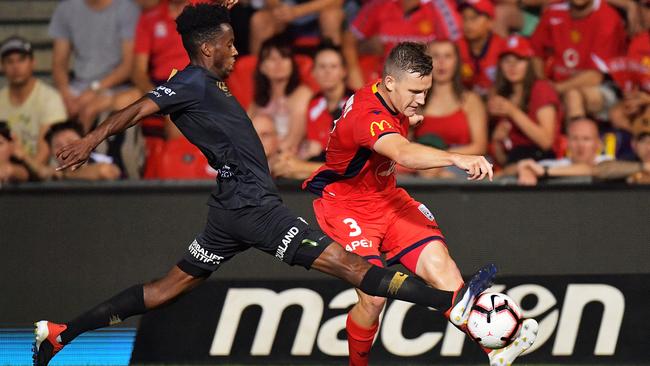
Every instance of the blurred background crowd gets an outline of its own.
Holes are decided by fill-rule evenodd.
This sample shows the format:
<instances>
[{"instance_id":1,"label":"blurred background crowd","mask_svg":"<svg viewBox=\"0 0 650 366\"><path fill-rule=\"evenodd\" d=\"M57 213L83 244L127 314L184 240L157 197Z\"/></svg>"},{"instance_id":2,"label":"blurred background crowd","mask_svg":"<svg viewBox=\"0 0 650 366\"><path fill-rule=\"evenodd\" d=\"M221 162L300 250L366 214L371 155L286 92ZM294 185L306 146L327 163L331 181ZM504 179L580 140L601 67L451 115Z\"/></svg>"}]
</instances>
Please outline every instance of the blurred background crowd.
<instances>
[{"instance_id":1,"label":"blurred background crowd","mask_svg":"<svg viewBox=\"0 0 650 366\"><path fill-rule=\"evenodd\" d=\"M234 71L226 81L230 91L247 110L262 141L273 176L303 180L323 163L329 132L348 98L359 88L380 79L383 59L394 45L402 41L426 42L434 63L433 84L421 112L425 120L409 133L412 141L456 152L487 155L502 177L509 177L524 185L534 185L543 180L571 176L590 176L597 180L624 181L631 184L650 183L650 0L320 0L242 0L230 11L239 55ZM123 134L112 137L97 148L87 165L73 172L57 172L56 149L92 130L114 111L123 108L169 78L173 71L183 69L189 61L173 21L187 4L202 0L52 0L32 2L45 8L47 23L42 36L27 32L0 32L5 39L0 46L0 182L61 180L172 179L214 179L216 174L201 153L182 136L170 120L163 116L151 116ZM400 168L397 173L429 179L464 179L464 173L451 168L415 172ZM23 13L0 21L11 25L29 22Z\"/></svg>"}]
</instances>

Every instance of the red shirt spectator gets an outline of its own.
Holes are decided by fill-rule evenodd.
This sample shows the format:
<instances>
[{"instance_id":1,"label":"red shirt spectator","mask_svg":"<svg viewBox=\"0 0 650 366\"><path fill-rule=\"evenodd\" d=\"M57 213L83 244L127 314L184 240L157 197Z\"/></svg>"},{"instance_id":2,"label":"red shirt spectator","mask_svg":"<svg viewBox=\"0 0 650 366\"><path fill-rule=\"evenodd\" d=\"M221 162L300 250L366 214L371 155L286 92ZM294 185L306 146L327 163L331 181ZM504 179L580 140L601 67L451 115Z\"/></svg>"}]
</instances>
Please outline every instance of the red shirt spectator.
<instances>
[{"instance_id":1,"label":"red shirt spectator","mask_svg":"<svg viewBox=\"0 0 650 366\"><path fill-rule=\"evenodd\" d=\"M453 37L460 38L460 18L451 0L422 0L417 8L405 14L400 0L373 0L363 6L351 26L351 30L360 40L377 36L383 45L384 55L385 57L398 42L409 41L427 43L435 39L441 39Z\"/></svg>"},{"instance_id":2,"label":"red shirt spectator","mask_svg":"<svg viewBox=\"0 0 650 366\"><path fill-rule=\"evenodd\" d=\"M646 31L636 35L632 40L629 47L627 55L631 58L641 61L644 65L650 66L650 31Z\"/></svg>"},{"instance_id":3,"label":"red shirt spectator","mask_svg":"<svg viewBox=\"0 0 650 366\"><path fill-rule=\"evenodd\" d=\"M471 137L467 115L463 109L459 108L452 114L445 116L425 116L421 124L415 130L415 135L416 140L426 135L434 135L440 138L447 146L460 145L466 145L471 143Z\"/></svg>"},{"instance_id":4,"label":"red shirt spectator","mask_svg":"<svg viewBox=\"0 0 650 366\"><path fill-rule=\"evenodd\" d=\"M333 122L340 117L344 106L348 99L354 92L348 89L339 103L337 108L332 111L328 109L328 102L324 95L320 94L313 97L309 104L307 114L307 140L318 141L324 150L329 140L329 134L333 126Z\"/></svg>"},{"instance_id":5,"label":"red shirt spectator","mask_svg":"<svg viewBox=\"0 0 650 366\"><path fill-rule=\"evenodd\" d=\"M539 124L537 113L540 108L551 105L554 106L557 113L556 121L563 121L562 106L558 95L550 83L545 80L536 80L532 87L526 111L530 119ZM520 130L513 122L509 137L512 144L512 148L523 146L531 146L536 144ZM559 137L561 128L561 123L556 123L555 140Z\"/></svg>"},{"instance_id":6,"label":"red shirt spectator","mask_svg":"<svg viewBox=\"0 0 650 366\"><path fill-rule=\"evenodd\" d=\"M172 69L182 69L189 63L189 59L183 46L181 38L176 29L175 21L169 14L169 0L162 0L159 5L146 12L141 15L136 28L135 45L135 53L149 56L149 74L154 84L158 84L167 80Z\"/></svg>"},{"instance_id":7,"label":"red shirt spectator","mask_svg":"<svg viewBox=\"0 0 650 366\"><path fill-rule=\"evenodd\" d=\"M466 39L464 38L459 41L458 45L462 61L461 75L465 86L481 95L486 95L488 90L493 84L495 80L498 60L500 54L505 47L505 40L496 34L491 34L481 53L477 55L473 55Z\"/></svg>"},{"instance_id":8,"label":"red shirt spectator","mask_svg":"<svg viewBox=\"0 0 650 366\"><path fill-rule=\"evenodd\" d=\"M553 81L562 81L572 77L577 71L592 70L598 70L595 59L605 61L623 54L625 45L625 31L623 23L618 13L603 0L593 0L593 10L587 17L577 19L572 18L569 11L569 4L565 2L553 4L543 13L541 20L531 39L536 55L544 60L549 68L548 75Z\"/></svg>"}]
</instances>

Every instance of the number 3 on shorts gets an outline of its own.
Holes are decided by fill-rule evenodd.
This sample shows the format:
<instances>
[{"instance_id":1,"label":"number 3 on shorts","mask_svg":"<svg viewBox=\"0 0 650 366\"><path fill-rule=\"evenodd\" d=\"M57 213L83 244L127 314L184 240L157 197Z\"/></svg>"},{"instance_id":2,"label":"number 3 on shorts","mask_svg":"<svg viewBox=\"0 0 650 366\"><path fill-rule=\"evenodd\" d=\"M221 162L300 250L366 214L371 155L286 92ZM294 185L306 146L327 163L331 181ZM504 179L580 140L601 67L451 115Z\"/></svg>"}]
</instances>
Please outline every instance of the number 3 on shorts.
<instances>
[{"instance_id":1,"label":"number 3 on shorts","mask_svg":"<svg viewBox=\"0 0 650 366\"><path fill-rule=\"evenodd\" d=\"M350 232L349 236L351 237L355 237L360 235L362 231L361 230L356 221L352 218L347 218L343 220L343 223L349 226L352 231Z\"/></svg>"}]
</instances>

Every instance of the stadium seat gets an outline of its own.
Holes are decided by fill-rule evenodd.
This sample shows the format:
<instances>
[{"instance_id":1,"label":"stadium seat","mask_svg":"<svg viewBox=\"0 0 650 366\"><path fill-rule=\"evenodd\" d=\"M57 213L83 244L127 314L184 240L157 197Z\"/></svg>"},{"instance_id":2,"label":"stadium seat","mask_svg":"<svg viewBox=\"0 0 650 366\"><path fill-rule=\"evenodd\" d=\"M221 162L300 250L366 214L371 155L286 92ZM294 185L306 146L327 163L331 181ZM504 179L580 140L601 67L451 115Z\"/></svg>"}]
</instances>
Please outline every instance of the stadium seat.
<instances>
[{"instance_id":1,"label":"stadium seat","mask_svg":"<svg viewBox=\"0 0 650 366\"><path fill-rule=\"evenodd\" d=\"M181 137L165 142L164 149L157 162L156 173L156 178L161 179L213 179L216 175L216 171L210 167L207 160L197 147L193 146L185 137Z\"/></svg>"}]
</instances>

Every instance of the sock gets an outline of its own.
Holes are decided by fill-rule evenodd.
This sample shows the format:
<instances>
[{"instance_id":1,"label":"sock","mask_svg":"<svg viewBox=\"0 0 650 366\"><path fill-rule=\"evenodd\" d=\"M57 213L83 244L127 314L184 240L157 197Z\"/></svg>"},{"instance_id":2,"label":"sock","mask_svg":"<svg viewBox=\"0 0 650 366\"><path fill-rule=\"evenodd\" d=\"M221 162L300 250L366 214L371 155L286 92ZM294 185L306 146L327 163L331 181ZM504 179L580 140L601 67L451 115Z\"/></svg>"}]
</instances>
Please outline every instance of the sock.
<instances>
[{"instance_id":1,"label":"sock","mask_svg":"<svg viewBox=\"0 0 650 366\"><path fill-rule=\"evenodd\" d=\"M144 313L146 310L144 302L143 285L135 285L123 291L107 301L100 304L78 317L67 323L67 329L60 334L62 344L66 344L84 332L116 324L131 316Z\"/></svg>"},{"instance_id":2,"label":"sock","mask_svg":"<svg viewBox=\"0 0 650 366\"><path fill-rule=\"evenodd\" d=\"M422 281L418 279L403 273L389 270L375 266L371 266L364 276L359 287L365 293L373 296L377 296L401 300L436 309L440 311L445 311L451 306L454 292L440 290L430 287Z\"/></svg>"},{"instance_id":3,"label":"sock","mask_svg":"<svg viewBox=\"0 0 650 366\"><path fill-rule=\"evenodd\" d=\"M379 323L376 323L369 328L364 328L360 326L353 320L349 314L348 315L346 323L346 330L348 335L349 357L349 366L368 366L369 354Z\"/></svg>"},{"instance_id":4,"label":"sock","mask_svg":"<svg viewBox=\"0 0 650 366\"><path fill-rule=\"evenodd\" d=\"M464 282L460 284L460 285L453 293L451 304L452 305L455 303L456 299L456 298L459 294L460 290L464 287ZM445 318L449 319L452 306L450 306L444 313ZM458 328L464 332L466 331L462 329L457 326L457 328Z\"/></svg>"}]
</instances>

